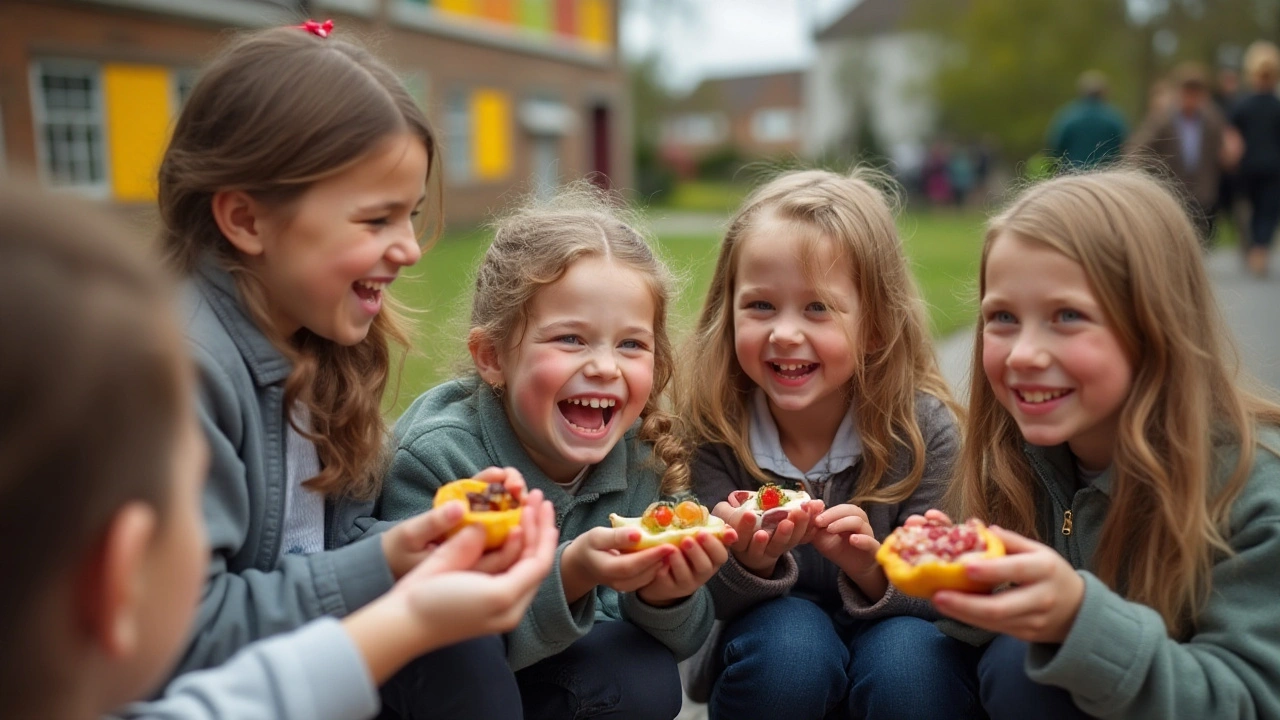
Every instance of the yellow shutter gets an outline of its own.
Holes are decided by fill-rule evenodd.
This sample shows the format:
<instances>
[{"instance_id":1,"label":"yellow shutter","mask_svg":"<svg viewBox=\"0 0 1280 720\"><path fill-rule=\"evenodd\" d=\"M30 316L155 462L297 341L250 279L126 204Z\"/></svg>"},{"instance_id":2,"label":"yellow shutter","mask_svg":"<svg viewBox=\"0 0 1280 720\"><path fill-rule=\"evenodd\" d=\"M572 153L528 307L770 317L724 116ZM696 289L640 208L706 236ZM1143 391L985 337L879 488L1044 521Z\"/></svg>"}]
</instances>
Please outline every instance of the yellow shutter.
<instances>
[{"instance_id":1,"label":"yellow shutter","mask_svg":"<svg viewBox=\"0 0 1280 720\"><path fill-rule=\"evenodd\" d=\"M611 27L610 8L609 0L580 0L579 10L580 32L582 39L593 44L606 46L610 44Z\"/></svg>"},{"instance_id":2,"label":"yellow shutter","mask_svg":"<svg viewBox=\"0 0 1280 720\"><path fill-rule=\"evenodd\" d=\"M472 115L474 124L473 143L473 155L475 175L480 180L497 180L507 177L511 170L512 142L511 133L512 112L510 98L504 93L491 89L477 89L472 96Z\"/></svg>"},{"instance_id":3,"label":"yellow shutter","mask_svg":"<svg viewBox=\"0 0 1280 720\"><path fill-rule=\"evenodd\" d=\"M157 171L167 142L170 123L173 116L171 73L166 67L122 64L106 64L102 71L109 163L113 196L119 201L153 201L156 196Z\"/></svg>"}]
</instances>

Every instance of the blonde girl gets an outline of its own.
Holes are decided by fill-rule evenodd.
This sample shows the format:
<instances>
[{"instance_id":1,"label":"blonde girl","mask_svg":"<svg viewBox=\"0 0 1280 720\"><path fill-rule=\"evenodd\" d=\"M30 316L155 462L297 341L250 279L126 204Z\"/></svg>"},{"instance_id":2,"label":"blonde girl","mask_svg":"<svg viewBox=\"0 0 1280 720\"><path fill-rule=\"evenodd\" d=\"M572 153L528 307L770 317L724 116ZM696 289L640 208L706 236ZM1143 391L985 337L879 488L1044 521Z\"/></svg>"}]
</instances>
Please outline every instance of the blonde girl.
<instances>
[{"instance_id":1,"label":"blonde girl","mask_svg":"<svg viewBox=\"0 0 1280 720\"><path fill-rule=\"evenodd\" d=\"M627 553L641 539L635 529L609 527L609 514L637 517L658 499L688 493L687 453L660 401L674 366L665 320L672 289L669 273L640 234L609 205L610 198L581 183L564 191L553 204L519 209L501 221L477 274L468 345L476 373L441 385L421 396L397 423L398 446L381 504L383 517L400 518L429 505L440 484L490 465L514 467L555 505L562 542L555 566L521 625L506 637L509 660L521 690L525 718L614 717L669 719L680 711L681 696L676 664L700 648L713 622L711 599L703 585L728 557L724 543L705 532L677 548L669 545Z\"/></svg>"},{"instance_id":2,"label":"blonde girl","mask_svg":"<svg viewBox=\"0 0 1280 720\"><path fill-rule=\"evenodd\" d=\"M939 592L933 600L940 613L999 634L977 663L981 697L991 718L1024 717L1030 706L1042 717L1280 717L1280 644L1273 607L1280 587L1280 458L1280 407L1243 391L1190 220L1168 189L1136 171L1114 171L1057 178L1028 189L988 225L981 266L981 318L978 324L967 436L955 488L956 512L999 525L1010 556L971 564L969 576L992 584L1013 582L1013 588L990 596Z\"/></svg>"},{"instance_id":3,"label":"blonde girl","mask_svg":"<svg viewBox=\"0 0 1280 720\"><path fill-rule=\"evenodd\" d=\"M200 76L177 122L159 172L159 199L163 242L172 265L185 280L184 327L200 372L199 413L213 455L203 498L212 558L200 613L179 670L215 666L249 641L288 630L321 615L345 616L389 588L431 550L422 521L406 522L379 535L370 515L388 459L388 433L380 409L392 364L392 346L407 343L406 329L387 288L421 253L415 219L422 207L437 146L432 128L392 70L357 45L300 28L277 28L249 34L230 45ZM443 684L430 696L430 711L452 717L508 716L518 710L515 684L481 683L482 670L503 665L501 639L493 636L437 652L426 660ZM494 469L487 478L523 487L517 475Z\"/></svg>"},{"instance_id":4,"label":"blonde girl","mask_svg":"<svg viewBox=\"0 0 1280 720\"><path fill-rule=\"evenodd\" d=\"M964 713L969 690L948 667L959 665L962 645L934 629L928 604L905 597L888 584L873 557L881 538L911 515L939 502L957 450L956 421L948 389L936 366L921 302L909 272L889 204L863 172L849 176L816 170L785 173L752 192L732 220L721 247L708 295L684 361L679 407L698 447L691 469L696 493L739 532L729 560L709 584L723 629L698 662L691 692L697 699L709 695L711 717L933 717ZM756 528L748 511L724 500L735 490L754 490L766 482L805 489L813 499L771 531Z\"/></svg>"}]
</instances>

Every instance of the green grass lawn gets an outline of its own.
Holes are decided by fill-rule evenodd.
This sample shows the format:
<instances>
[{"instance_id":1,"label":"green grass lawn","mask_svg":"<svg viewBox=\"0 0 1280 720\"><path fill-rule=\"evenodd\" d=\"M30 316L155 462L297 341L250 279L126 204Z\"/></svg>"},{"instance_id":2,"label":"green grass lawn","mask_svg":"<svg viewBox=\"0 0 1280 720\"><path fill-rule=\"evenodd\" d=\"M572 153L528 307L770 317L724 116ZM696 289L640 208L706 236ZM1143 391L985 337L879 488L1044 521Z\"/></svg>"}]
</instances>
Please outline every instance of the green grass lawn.
<instances>
[{"instance_id":1,"label":"green grass lawn","mask_svg":"<svg viewBox=\"0 0 1280 720\"><path fill-rule=\"evenodd\" d=\"M395 417L420 393L469 366L465 345L466 323L475 268L490 238L483 230L447 233L426 253L422 261L395 284L396 297L412 309L418 327L416 348L406 361L397 401L388 409ZM982 222L980 214L929 213L905 215L899 223L913 268L930 310L930 319L935 335L945 335L971 322ZM716 256L718 237L713 235L693 236L682 235L657 238L663 258L681 275L680 294L672 310L672 327L679 341L700 308Z\"/></svg>"}]
</instances>

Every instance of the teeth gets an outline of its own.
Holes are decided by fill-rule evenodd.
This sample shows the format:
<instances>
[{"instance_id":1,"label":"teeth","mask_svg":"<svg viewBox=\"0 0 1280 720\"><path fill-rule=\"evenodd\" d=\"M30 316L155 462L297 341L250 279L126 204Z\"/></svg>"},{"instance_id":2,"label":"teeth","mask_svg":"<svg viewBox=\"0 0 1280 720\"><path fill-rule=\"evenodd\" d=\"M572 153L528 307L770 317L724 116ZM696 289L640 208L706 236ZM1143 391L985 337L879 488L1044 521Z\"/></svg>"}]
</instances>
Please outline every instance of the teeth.
<instances>
[{"instance_id":1,"label":"teeth","mask_svg":"<svg viewBox=\"0 0 1280 720\"><path fill-rule=\"evenodd\" d=\"M1021 393L1024 400L1031 403L1036 404L1061 397L1062 395L1066 394L1067 390L1056 390L1052 391L1025 391Z\"/></svg>"},{"instance_id":2,"label":"teeth","mask_svg":"<svg viewBox=\"0 0 1280 720\"><path fill-rule=\"evenodd\" d=\"M807 368L809 363L794 364L778 363L774 363L780 370L787 371L795 371Z\"/></svg>"},{"instance_id":3,"label":"teeth","mask_svg":"<svg viewBox=\"0 0 1280 720\"><path fill-rule=\"evenodd\" d=\"M617 401L615 399L601 398L571 398L566 401L574 405L588 406L594 408L610 408L616 406Z\"/></svg>"},{"instance_id":4,"label":"teeth","mask_svg":"<svg viewBox=\"0 0 1280 720\"><path fill-rule=\"evenodd\" d=\"M386 288L389 282L375 281L357 280L355 284L366 289L374 291L380 291Z\"/></svg>"}]
</instances>

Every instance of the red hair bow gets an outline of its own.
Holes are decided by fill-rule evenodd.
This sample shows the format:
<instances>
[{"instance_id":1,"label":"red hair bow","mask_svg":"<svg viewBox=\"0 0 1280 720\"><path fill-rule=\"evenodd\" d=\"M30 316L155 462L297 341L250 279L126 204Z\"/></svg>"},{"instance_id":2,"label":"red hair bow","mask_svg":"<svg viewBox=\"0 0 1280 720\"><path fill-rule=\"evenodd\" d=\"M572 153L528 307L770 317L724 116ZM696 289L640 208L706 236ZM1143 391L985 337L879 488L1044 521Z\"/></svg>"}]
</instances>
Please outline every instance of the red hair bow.
<instances>
[{"instance_id":1,"label":"red hair bow","mask_svg":"<svg viewBox=\"0 0 1280 720\"><path fill-rule=\"evenodd\" d=\"M333 30L334 24L330 18L321 23L317 22L313 20L309 20L302 24L294 27L302 29L322 38L327 38Z\"/></svg>"}]
</instances>

